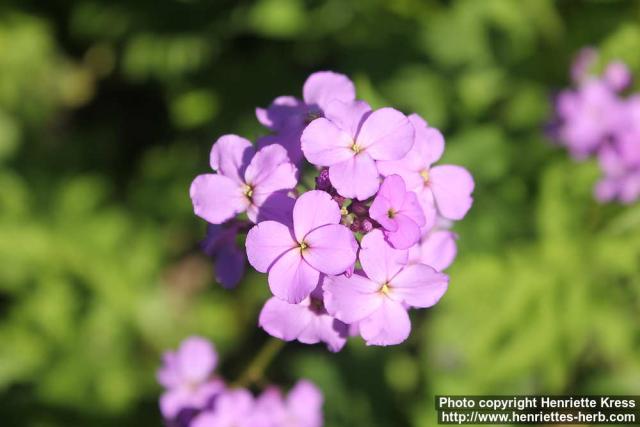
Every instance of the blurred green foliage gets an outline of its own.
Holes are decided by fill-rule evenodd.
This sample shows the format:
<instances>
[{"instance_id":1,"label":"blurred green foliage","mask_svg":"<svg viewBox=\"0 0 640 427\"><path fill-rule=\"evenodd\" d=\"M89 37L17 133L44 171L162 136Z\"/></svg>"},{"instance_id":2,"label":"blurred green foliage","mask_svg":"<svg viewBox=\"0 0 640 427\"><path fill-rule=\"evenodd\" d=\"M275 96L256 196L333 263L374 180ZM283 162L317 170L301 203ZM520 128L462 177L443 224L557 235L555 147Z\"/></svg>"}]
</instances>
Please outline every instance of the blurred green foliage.
<instances>
[{"instance_id":1,"label":"blurred green foliage","mask_svg":"<svg viewBox=\"0 0 640 427\"><path fill-rule=\"evenodd\" d=\"M451 290L437 307L413 314L414 332L406 344L392 348L367 348L357 341L335 356L318 347L289 344L267 373L273 382L288 385L303 375L317 382L325 392L327 426L433 426L433 395L451 393L636 393L640 388L640 207L598 206L590 194L598 172L594 163L577 164L545 140L542 132L552 92L568 84L567 74L572 53L586 44L601 47L602 61L623 58L640 77L640 1L464 0L369 0L149 1L80 0L75 2L8 0L0 4L0 417L3 426L159 425L154 374L161 352L191 333L213 338L223 357L222 373L230 379L239 373L266 338L256 326L257 313L267 294L264 277L251 273L238 290L229 293L212 282L211 264L197 249L205 225L192 215L187 189L192 177L206 170L210 143L228 131L254 137L261 134L252 109L283 93L298 94L308 73L329 68L352 75L361 96L377 106L390 104L422 115L445 133L448 143L446 161L467 166L477 179L475 207L456 228L461 235L459 257L451 270Z\"/></svg>"}]
</instances>

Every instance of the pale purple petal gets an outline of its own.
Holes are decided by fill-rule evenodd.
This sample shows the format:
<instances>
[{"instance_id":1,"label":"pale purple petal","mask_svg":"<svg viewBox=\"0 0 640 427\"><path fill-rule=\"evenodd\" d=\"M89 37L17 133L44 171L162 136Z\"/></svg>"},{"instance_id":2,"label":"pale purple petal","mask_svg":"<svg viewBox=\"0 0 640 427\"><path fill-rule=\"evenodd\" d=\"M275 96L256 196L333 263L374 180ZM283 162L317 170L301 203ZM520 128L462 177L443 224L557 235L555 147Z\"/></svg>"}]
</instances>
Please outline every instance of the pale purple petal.
<instances>
[{"instance_id":1,"label":"pale purple petal","mask_svg":"<svg viewBox=\"0 0 640 427\"><path fill-rule=\"evenodd\" d=\"M617 91L621 91L627 88L632 82L632 76L631 72L626 64L620 61L614 61L607 65L603 77L606 82L613 90Z\"/></svg>"},{"instance_id":2,"label":"pale purple petal","mask_svg":"<svg viewBox=\"0 0 640 427\"><path fill-rule=\"evenodd\" d=\"M275 337L287 341L291 341L297 339L301 332L311 323L313 314L305 304L292 304L275 297L271 297L265 304L259 316L259 326L263 328L266 332Z\"/></svg>"},{"instance_id":3,"label":"pale purple petal","mask_svg":"<svg viewBox=\"0 0 640 427\"><path fill-rule=\"evenodd\" d=\"M196 177L193 181L190 188L190 194L195 214L200 217L213 224L220 224L247 209L249 202L242 190L241 185L226 176L211 174L204 174Z\"/></svg>"},{"instance_id":4,"label":"pale purple petal","mask_svg":"<svg viewBox=\"0 0 640 427\"><path fill-rule=\"evenodd\" d=\"M377 161L376 165L380 174L385 177L392 175L398 175L402 178L406 185L407 189L412 190L421 189L424 185L424 179L420 173L424 168L424 164L419 156L415 155L412 149L406 156L399 160L383 161Z\"/></svg>"},{"instance_id":5,"label":"pale purple petal","mask_svg":"<svg viewBox=\"0 0 640 427\"><path fill-rule=\"evenodd\" d=\"M289 414L294 421L293 426L300 427L321 427L323 424L323 416L322 412L323 398L322 392L312 383L306 380L299 380L296 384L290 391L286 399L286 403Z\"/></svg>"},{"instance_id":6,"label":"pale purple petal","mask_svg":"<svg viewBox=\"0 0 640 427\"><path fill-rule=\"evenodd\" d=\"M329 173L331 182L341 196L360 200L364 200L374 195L379 187L378 172L374 160L367 154L362 152L357 155L337 164L330 166Z\"/></svg>"},{"instance_id":7,"label":"pale purple petal","mask_svg":"<svg viewBox=\"0 0 640 427\"><path fill-rule=\"evenodd\" d=\"M248 233L246 241L247 256L250 264L259 272L266 273L272 266L274 262L286 252L291 250L297 246L290 229L283 224L273 221L264 221L254 226Z\"/></svg>"},{"instance_id":8,"label":"pale purple petal","mask_svg":"<svg viewBox=\"0 0 640 427\"><path fill-rule=\"evenodd\" d=\"M420 240L421 234L420 228L414 220L403 214L396 214L394 218L395 223L397 226L395 230L385 230L384 233L386 240L396 249L408 249L414 245Z\"/></svg>"},{"instance_id":9,"label":"pale purple petal","mask_svg":"<svg viewBox=\"0 0 640 427\"><path fill-rule=\"evenodd\" d=\"M423 233L429 231L435 226L438 219L436 206L432 190L428 187L424 186L421 190L416 193L418 201L422 210L425 219L425 223L422 229Z\"/></svg>"},{"instance_id":10,"label":"pale purple petal","mask_svg":"<svg viewBox=\"0 0 640 427\"><path fill-rule=\"evenodd\" d=\"M187 382L193 384L204 382L213 371L217 363L217 354L213 345L208 340L195 336L187 338L183 341L176 354L177 360L177 365L183 379Z\"/></svg>"},{"instance_id":11,"label":"pale purple petal","mask_svg":"<svg viewBox=\"0 0 640 427\"><path fill-rule=\"evenodd\" d=\"M457 237L455 233L445 230L441 230L432 232L425 236L420 244L415 246L410 249L410 263L420 263L428 265L432 267L438 271L442 271L449 267L455 258L457 253L457 248L456 241Z\"/></svg>"},{"instance_id":12,"label":"pale purple petal","mask_svg":"<svg viewBox=\"0 0 640 427\"><path fill-rule=\"evenodd\" d=\"M306 104L313 105L317 105L324 110L332 100L339 100L345 102L349 102L355 100L355 87L349 78L345 75L329 71L317 72L310 75L305 82L303 88L303 97Z\"/></svg>"},{"instance_id":13,"label":"pale purple petal","mask_svg":"<svg viewBox=\"0 0 640 427\"><path fill-rule=\"evenodd\" d=\"M425 308L436 304L447 290L448 284L448 276L424 264L414 264L406 267L393 278L389 284L390 288L388 296L396 301L401 302L413 307Z\"/></svg>"},{"instance_id":14,"label":"pale purple petal","mask_svg":"<svg viewBox=\"0 0 640 427\"><path fill-rule=\"evenodd\" d=\"M348 326L342 322L325 313L326 314L316 314L312 317L311 321L307 326L300 334L298 338L299 341L306 344L315 344L319 342L323 342L327 344L327 348L332 352L339 352L344 346L348 336Z\"/></svg>"},{"instance_id":15,"label":"pale purple petal","mask_svg":"<svg viewBox=\"0 0 640 427\"><path fill-rule=\"evenodd\" d=\"M356 101L348 103L333 100L325 110L325 117L344 131L348 132L349 135L355 138L359 131L360 127L364 120L371 111L370 105L363 101Z\"/></svg>"},{"instance_id":16,"label":"pale purple petal","mask_svg":"<svg viewBox=\"0 0 640 427\"><path fill-rule=\"evenodd\" d=\"M248 185L252 186L255 194L263 194L285 189L292 189L297 183L297 168L290 162L286 149L280 145L275 144L264 147L256 153L246 170L245 175L245 181Z\"/></svg>"},{"instance_id":17,"label":"pale purple petal","mask_svg":"<svg viewBox=\"0 0 640 427\"><path fill-rule=\"evenodd\" d=\"M413 127L407 117L400 112L392 108L382 108L371 113L362 124L356 141L358 145L365 149L368 154L374 159L379 160L394 160L401 159L411 148L413 144L414 134Z\"/></svg>"},{"instance_id":18,"label":"pale purple petal","mask_svg":"<svg viewBox=\"0 0 640 427\"><path fill-rule=\"evenodd\" d=\"M316 190L312 190L301 195L297 200L293 210L294 232L296 239L301 243L309 232L321 226L329 224L338 224L341 219L340 209L338 205L327 192Z\"/></svg>"},{"instance_id":19,"label":"pale purple petal","mask_svg":"<svg viewBox=\"0 0 640 427\"><path fill-rule=\"evenodd\" d=\"M329 224L317 228L308 233L303 241L309 246L302 251L302 256L307 262L317 270L325 274L334 275L341 274L355 263L358 247L358 245L351 231L345 226L338 224Z\"/></svg>"},{"instance_id":20,"label":"pale purple petal","mask_svg":"<svg viewBox=\"0 0 640 427\"><path fill-rule=\"evenodd\" d=\"M213 170L217 170L220 174L229 178L238 183L243 182L244 172L254 154L254 150L252 144L246 139L236 135L224 135L217 140L214 144L210 153L210 164Z\"/></svg>"},{"instance_id":21,"label":"pale purple petal","mask_svg":"<svg viewBox=\"0 0 640 427\"><path fill-rule=\"evenodd\" d=\"M360 333L367 345L377 345L382 346L399 344L407 339L411 330L411 323L407 312L401 303L392 300L388 298L384 298L384 300L377 310L364 319L359 322Z\"/></svg>"},{"instance_id":22,"label":"pale purple petal","mask_svg":"<svg viewBox=\"0 0 640 427\"><path fill-rule=\"evenodd\" d=\"M156 376L159 383L166 388L175 388L181 384L181 378L179 370L178 370L176 353L172 351L168 351L163 354L161 368L157 372Z\"/></svg>"},{"instance_id":23,"label":"pale purple petal","mask_svg":"<svg viewBox=\"0 0 640 427\"><path fill-rule=\"evenodd\" d=\"M383 233L379 229L375 229L364 236L361 242L361 249L359 254L359 258L363 269L366 275L381 286L397 274L408 261L408 251L395 249L393 248L385 241Z\"/></svg>"},{"instance_id":24,"label":"pale purple petal","mask_svg":"<svg viewBox=\"0 0 640 427\"><path fill-rule=\"evenodd\" d=\"M395 214L395 210L391 200L385 197L383 192L384 182L377 194L369 209L369 213L370 217L379 223L384 229L394 231L398 229L398 225L394 218Z\"/></svg>"},{"instance_id":25,"label":"pale purple petal","mask_svg":"<svg viewBox=\"0 0 640 427\"><path fill-rule=\"evenodd\" d=\"M385 297L379 291L381 285L357 273L348 278L343 276L326 277L323 288L325 292L324 297L324 301L327 311L338 319L348 324L358 321L368 316L373 312L378 309Z\"/></svg>"},{"instance_id":26,"label":"pale purple petal","mask_svg":"<svg viewBox=\"0 0 640 427\"><path fill-rule=\"evenodd\" d=\"M339 128L332 122L324 118L318 118L310 123L303 132L301 138L301 147L305 157L309 162L317 166L330 166L344 161L353 157L355 154L351 147L354 143L352 136L347 132Z\"/></svg>"},{"instance_id":27,"label":"pale purple petal","mask_svg":"<svg viewBox=\"0 0 640 427\"><path fill-rule=\"evenodd\" d=\"M462 219L471 207L473 201L471 194L474 188L474 182L472 177L468 171L460 166L448 165L440 165L432 168L430 172L430 186L433 192L438 211L447 219L458 220Z\"/></svg>"},{"instance_id":28,"label":"pale purple petal","mask_svg":"<svg viewBox=\"0 0 640 427\"><path fill-rule=\"evenodd\" d=\"M188 390L181 388L177 388L168 390L161 395L159 401L160 411L164 418L169 419L175 418L181 410L188 408L190 405L190 398Z\"/></svg>"},{"instance_id":29,"label":"pale purple petal","mask_svg":"<svg viewBox=\"0 0 640 427\"><path fill-rule=\"evenodd\" d=\"M287 252L277 259L269 271L268 280L271 291L277 297L290 303L298 303L308 297L313 290L317 286L320 279L320 273L308 264L302 257L299 249L296 248Z\"/></svg>"},{"instance_id":30,"label":"pale purple petal","mask_svg":"<svg viewBox=\"0 0 640 427\"><path fill-rule=\"evenodd\" d=\"M429 127L425 121L416 114L408 116L414 127L415 133L414 145L409 153L418 155L423 164L423 167L427 167L439 160L444 152L445 144L443 135L438 129Z\"/></svg>"},{"instance_id":31,"label":"pale purple petal","mask_svg":"<svg viewBox=\"0 0 640 427\"><path fill-rule=\"evenodd\" d=\"M408 217L414 221L417 225L421 227L425 225L426 221L425 215L416 193L410 191L405 193L403 202L402 206L398 212Z\"/></svg>"}]
</instances>

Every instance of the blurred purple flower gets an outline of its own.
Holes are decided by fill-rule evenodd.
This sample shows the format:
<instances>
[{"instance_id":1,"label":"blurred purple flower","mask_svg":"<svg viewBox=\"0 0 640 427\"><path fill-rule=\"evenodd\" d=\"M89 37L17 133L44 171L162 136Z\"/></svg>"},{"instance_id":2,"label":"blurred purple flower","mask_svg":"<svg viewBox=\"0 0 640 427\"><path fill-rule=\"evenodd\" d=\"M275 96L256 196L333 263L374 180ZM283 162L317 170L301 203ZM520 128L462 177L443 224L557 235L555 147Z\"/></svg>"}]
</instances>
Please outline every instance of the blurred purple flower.
<instances>
[{"instance_id":1,"label":"blurred purple flower","mask_svg":"<svg viewBox=\"0 0 640 427\"><path fill-rule=\"evenodd\" d=\"M244 251L238 247L236 240L240 225L236 223L222 225L216 224L208 224L206 238L201 242L201 246L204 252L215 261L215 274L216 280L226 288L233 288L238 284L244 275L245 263L246 257Z\"/></svg>"},{"instance_id":2,"label":"blurred purple flower","mask_svg":"<svg viewBox=\"0 0 640 427\"><path fill-rule=\"evenodd\" d=\"M184 340L176 352L166 352L163 357L163 365L158 371L157 376L158 382L167 389L160 398L160 408L164 417L170 419L174 418L184 409L203 409L211 399L224 389L222 382L210 378L217 364L218 358L215 349L212 344L203 338L195 336Z\"/></svg>"}]
</instances>

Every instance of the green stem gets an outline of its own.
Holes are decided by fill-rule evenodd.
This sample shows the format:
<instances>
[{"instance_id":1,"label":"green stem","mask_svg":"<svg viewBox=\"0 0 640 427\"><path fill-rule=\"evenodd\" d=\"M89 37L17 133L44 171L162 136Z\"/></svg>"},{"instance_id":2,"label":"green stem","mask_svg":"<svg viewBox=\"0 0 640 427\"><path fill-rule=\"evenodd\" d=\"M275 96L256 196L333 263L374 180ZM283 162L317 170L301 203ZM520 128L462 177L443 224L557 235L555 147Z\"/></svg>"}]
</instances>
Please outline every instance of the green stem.
<instances>
[{"instance_id":1,"label":"green stem","mask_svg":"<svg viewBox=\"0 0 640 427\"><path fill-rule=\"evenodd\" d=\"M285 345L285 341L284 341L271 337L263 346L245 370L235 382L234 385L238 387L245 387L251 384L259 383L263 379L265 369L267 368L274 358Z\"/></svg>"}]
</instances>

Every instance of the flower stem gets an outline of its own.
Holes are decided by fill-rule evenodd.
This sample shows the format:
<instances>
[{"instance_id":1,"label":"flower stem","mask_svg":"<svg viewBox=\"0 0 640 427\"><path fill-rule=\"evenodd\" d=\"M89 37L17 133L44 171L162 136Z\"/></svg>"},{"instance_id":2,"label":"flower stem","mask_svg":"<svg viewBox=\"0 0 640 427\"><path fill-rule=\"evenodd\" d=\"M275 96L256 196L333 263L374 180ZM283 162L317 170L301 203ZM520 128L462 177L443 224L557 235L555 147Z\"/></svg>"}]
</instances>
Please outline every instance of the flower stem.
<instances>
[{"instance_id":1,"label":"flower stem","mask_svg":"<svg viewBox=\"0 0 640 427\"><path fill-rule=\"evenodd\" d=\"M285 341L271 337L262 347L247 367L235 382L234 385L238 387L245 387L251 384L259 383L263 379L265 370L279 352L285 346Z\"/></svg>"}]
</instances>

